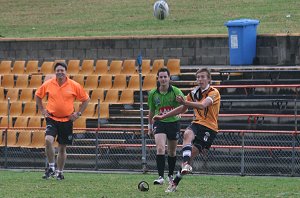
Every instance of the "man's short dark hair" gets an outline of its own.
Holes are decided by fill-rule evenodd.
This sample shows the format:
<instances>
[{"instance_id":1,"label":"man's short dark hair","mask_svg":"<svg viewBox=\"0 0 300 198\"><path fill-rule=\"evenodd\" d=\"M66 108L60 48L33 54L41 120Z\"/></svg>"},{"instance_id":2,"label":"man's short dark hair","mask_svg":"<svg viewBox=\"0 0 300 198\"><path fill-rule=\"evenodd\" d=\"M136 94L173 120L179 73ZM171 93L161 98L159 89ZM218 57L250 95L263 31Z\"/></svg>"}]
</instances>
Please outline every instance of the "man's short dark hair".
<instances>
[{"instance_id":1,"label":"man's short dark hair","mask_svg":"<svg viewBox=\"0 0 300 198\"><path fill-rule=\"evenodd\" d=\"M66 71L67 69L67 64L64 62L56 62L54 66L54 70L56 70L57 67L60 66L64 67Z\"/></svg>"},{"instance_id":2,"label":"man's short dark hair","mask_svg":"<svg viewBox=\"0 0 300 198\"><path fill-rule=\"evenodd\" d=\"M163 67L159 69L157 73L157 76L159 76L159 73L162 72L167 72L168 76L170 76L170 71L167 69L169 68Z\"/></svg>"}]
</instances>

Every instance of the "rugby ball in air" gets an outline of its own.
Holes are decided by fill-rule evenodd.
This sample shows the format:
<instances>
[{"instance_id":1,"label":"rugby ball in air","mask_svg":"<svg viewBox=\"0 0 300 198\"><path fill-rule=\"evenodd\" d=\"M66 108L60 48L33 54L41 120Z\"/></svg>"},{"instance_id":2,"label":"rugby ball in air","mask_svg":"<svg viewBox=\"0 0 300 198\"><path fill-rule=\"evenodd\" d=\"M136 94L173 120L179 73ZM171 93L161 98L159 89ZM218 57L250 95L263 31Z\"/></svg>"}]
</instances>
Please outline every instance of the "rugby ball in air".
<instances>
[{"instance_id":1,"label":"rugby ball in air","mask_svg":"<svg viewBox=\"0 0 300 198\"><path fill-rule=\"evenodd\" d=\"M157 19L162 20L164 20L169 14L169 7L166 1L162 0L158 0L160 1L156 1L153 8L154 10L154 15Z\"/></svg>"}]
</instances>

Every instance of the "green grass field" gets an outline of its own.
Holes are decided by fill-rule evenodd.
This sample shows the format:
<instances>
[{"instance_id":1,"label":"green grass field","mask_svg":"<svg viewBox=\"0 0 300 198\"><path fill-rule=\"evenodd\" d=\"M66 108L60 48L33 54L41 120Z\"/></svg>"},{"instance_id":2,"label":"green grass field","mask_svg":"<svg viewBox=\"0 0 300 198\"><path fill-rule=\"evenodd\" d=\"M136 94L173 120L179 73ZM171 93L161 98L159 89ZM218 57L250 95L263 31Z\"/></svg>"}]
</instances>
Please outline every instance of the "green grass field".
<instances>
[{"instance_id":1,"label":"green grass field","mask_svg":"<svg viewBox=\"0 0 300 198\"><path fill-rule=\"evenodd\" d=\"M42 172L0 170L0 180L1 198L14 197L49 197L78 197L119 198L126 197L130 198L141 197L147 197L151 198L162 197L185 197L189 198L204 197L210 197L217 198L221 197L228 198L242 198L247 197L251 198L278 197L290 198L295 197L300 197L300 191L299 186L300 178L282 177L257 177L223 176L217 175L213 176L197 175L186 176L181 182L177 192L173 193L164 193L167 185L159 186L153 186L152 181L156 178L156 174L142 174L136 173L132 174L120 173L83 173L65 172L66 179L62 181L58 181L54 179L44 180L41 178ZM140 192L137 188L138 183L143 180L147 181L150 185L150 190L147 192Z\"/></svg>"},{"instance_id":2,"label":"green grass field","mask_svg":"<svg viewBox=\"0 0 300 198\"><path fill-rule=\"evenodd\" d=\"M88 0L79 1L59 0L0 0L0 37L46 37L69 36L104 36L127 35L158 35L162 34L166 35L175 34L227 34L227 27L224 26L224 22L234 19L243 18L251 18L260 20L260 24L258 27L258 33L300 33L300 0L253 0L249 1L243 0L190 0L186 1L178 0L169 0L170 14L166 20L162 21L155 19L153 15L153 5L156 0Z\"/></svg>"}]
</instances>

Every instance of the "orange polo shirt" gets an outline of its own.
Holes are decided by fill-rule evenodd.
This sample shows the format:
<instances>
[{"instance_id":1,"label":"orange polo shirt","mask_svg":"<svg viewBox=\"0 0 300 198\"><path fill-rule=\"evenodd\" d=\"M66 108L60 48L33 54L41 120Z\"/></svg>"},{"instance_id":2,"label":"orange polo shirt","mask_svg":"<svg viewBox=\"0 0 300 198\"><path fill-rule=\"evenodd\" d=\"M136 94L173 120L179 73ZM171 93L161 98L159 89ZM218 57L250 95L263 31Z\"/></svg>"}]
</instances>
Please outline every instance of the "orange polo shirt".
<instances>
[{"instance_id":1,"label":"orange polo shirt","mask_svg":"<svg viewBox=\"0 0 300 198\"><path fill-rule=\"evenodd\" d=\"M54 115L50 117L56 121L65 122L69 120L68 116L70 116L74 111L74 103L75 99L77 99L82 102L87 100L89 98L88 94L84 91L83 87L78 83L72 80L67 77L67 79L65 83L61 86L60 87L55 78L45 81L40 88L36 91L35 95L39 97L40 98L44 98L47 94L48 96L48 101L46 107L47 111L52 115Z\"/></svg>"}]
</instances>

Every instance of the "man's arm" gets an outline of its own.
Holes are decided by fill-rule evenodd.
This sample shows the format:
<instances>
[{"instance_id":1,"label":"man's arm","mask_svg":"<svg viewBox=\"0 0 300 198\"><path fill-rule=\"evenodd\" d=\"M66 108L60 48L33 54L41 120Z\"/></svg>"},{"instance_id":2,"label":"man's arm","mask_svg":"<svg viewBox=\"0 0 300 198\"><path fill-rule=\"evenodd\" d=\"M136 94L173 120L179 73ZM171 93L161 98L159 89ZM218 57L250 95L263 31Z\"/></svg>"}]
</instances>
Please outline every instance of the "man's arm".
<instances>
[{"instance_id":1,"label":"man's arm","mask_svg":"<svg viewBox=\"0 0 300 198\"><path fill-rule=\"evenodd\" d=\"M73 121L74 121L80 117L86 108L90 100L90 98L86 99L88 100L83 101L79 107L79 108L78 112L74 112L70 115L69 119Z\"/></svg>"},{"instance_id":2,"label":"man's arm","mask_svg":"<svg viewBox=\"0 0 300 198\"><path fill-rule=\"evenodd\" d=\"M149 108L148 122L148 134L149 136L153 136L153 130L152 132L153 127L153 123L152 119L154 116L154 112L152 112Z\"/></svg>"},{"instance_id":3,"label":"man's arm","mask_svg":"<svg viewBox=\"0 0 300 198\"><path fill-rule=\"evenodd\" d=\"M43 116L48 117L50 116L46 109L43 107L42 98L41 98L37 96L36 97L36 103L38 107L38 108L42 114Z\"/></svg>"},{"instance_id":4,"label":"man's arm","mask_svg":"<svg viewBox=\"0 0 300 198\"><path fill-rule=\"evenodd\" d=\"M173 116L175 116L182 113L187 112L185 111L189 108L186 106L182 105L172 110L165 114L161 115L157 115L153 117L153 120L160 120Z\"/></svg>"},{"instance_id":5,"label":"man's arm","mask_svg":"<svg viewBox=\"0 0 300 198\"><path fill-rule=\"evenodd\" d=\"M187 107L189 107L199 109L201 110L204 109L212 104L213 102L212 98L210 97L205 98L201 103L197 102L194 102L185 100L185 98L181 96L177 96L176 99L179 103Z\"/></svg>"}]
</instances>

